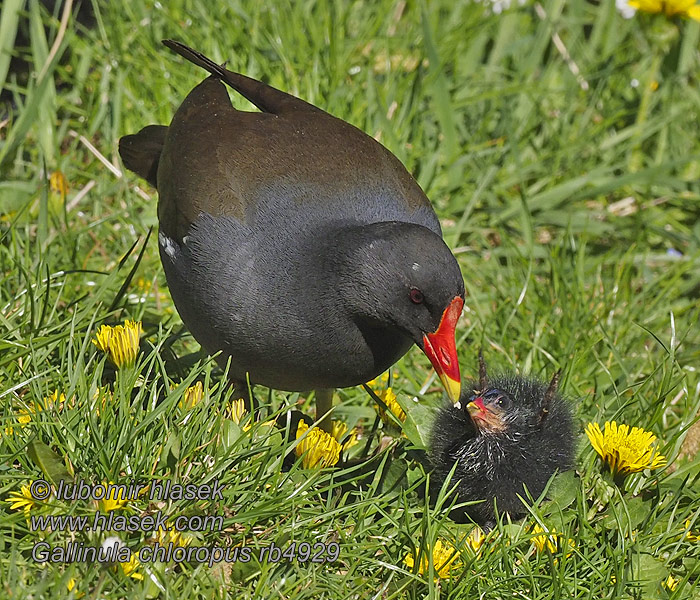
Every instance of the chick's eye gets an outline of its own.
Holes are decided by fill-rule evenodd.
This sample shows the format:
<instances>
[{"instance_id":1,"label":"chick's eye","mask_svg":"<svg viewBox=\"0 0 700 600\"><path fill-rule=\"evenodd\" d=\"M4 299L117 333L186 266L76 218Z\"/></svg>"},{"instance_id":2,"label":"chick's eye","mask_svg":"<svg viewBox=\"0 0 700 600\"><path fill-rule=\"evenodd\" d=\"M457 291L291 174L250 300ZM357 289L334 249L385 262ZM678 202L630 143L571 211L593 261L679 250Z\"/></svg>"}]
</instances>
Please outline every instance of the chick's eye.
<instances>
[{"instance_id":1,"label":"chick's eye","mask_svg":"<svg viewBox=\"0 0 700 600\"><path fill-rule=\"evenodd\" d=\"M496 405L500 407L506 407L509 405L510 401L509 397L502 391L497 389L493 389L488 392L484 395L488 402Z\"/></svg>"},{"instance_id":2,"label":"chick's eye","mask_svg":"<svg viewBox=\"0 0 700 600\"><path fill-rule=\"evenodd\" d=\"M415 288L411 288L409 293L410 299L414 304L419 304L423 303L424 299L424 295L423 294L419 289Z\"/></svg>"}]
</instances>

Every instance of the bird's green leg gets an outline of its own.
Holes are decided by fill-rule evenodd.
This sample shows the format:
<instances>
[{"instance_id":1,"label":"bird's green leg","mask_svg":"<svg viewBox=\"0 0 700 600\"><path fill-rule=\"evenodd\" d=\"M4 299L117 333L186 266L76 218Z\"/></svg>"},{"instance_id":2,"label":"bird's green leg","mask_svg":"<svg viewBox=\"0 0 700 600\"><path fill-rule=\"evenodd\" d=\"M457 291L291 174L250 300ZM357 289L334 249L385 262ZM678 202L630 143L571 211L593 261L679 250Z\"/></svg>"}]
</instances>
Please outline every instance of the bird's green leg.
<instances>
[{"instance_id":1,"label":"bird's green leg","mask_svg":"<svg viewBox=\"0 0 700 600\"><path fill-rule=\"evenodd\" d=\"M315 391L316 405L316 419L317 421L326 415L331 410L334 390L332 389L319 389ZM330 415L327 415L318 425L322 430L328 433L332 433L332 420Z\"/></svg>"}]
</instances>

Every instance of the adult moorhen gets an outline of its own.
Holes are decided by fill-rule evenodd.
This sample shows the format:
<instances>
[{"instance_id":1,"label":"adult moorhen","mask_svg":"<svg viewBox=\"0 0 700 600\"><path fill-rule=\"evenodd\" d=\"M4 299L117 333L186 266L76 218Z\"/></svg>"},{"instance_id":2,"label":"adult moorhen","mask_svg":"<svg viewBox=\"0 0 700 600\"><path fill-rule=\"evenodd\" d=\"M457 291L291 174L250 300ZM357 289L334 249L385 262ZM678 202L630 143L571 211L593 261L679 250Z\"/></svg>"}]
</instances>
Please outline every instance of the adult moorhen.
<instances>
[{"instance_id":1,"label":"adult moorhen","mask_svg":"<svg viewBox=\"0 0 700 600\"><path fill-rule=\"evenodd\" d=\"M376 141L353 126L296 97L224 68L179 42L166 40L163 44L212 74L189 93L168 126L151 125L120 140L119 149L124 164L158 189L159 251L173 299L183 322L208 353L217 353L236 385L259 384L290 392L317 389L317 419L330 408L331 388L352 386L368 381L387 369L416 342L429 358L453 402L460 396L460 377L454 330L464 302L464 283L456 260L442 239L439 221L427 197L396 157ZM224 83L254 103L262 112L234 110Z\"/></svg>"}]
</instances>

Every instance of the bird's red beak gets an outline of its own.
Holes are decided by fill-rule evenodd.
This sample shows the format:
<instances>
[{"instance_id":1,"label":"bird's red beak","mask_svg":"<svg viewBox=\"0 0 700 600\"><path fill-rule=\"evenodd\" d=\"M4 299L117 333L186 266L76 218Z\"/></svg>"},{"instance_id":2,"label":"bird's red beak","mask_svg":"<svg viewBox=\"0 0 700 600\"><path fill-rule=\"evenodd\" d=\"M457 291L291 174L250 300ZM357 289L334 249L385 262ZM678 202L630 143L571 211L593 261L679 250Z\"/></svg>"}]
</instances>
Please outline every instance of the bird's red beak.
<instances>
[{"instance_id":1,"label":"bird's red beak","mask_svg":"<svg viewBox=\"0 0 700 600\"><path fill-rule=\"evenodd\" d=\"M468 407L473 414L478 414L478 412L482 412L486 410L482 397L477 397L473 401L469 403Z\"/></svg>"},{"instance_id":2,"label":"bird's red beak","mask_svg":"<svg viewBox=\"0 0 700 600\"><path fill-rule=\"evenodd\" d=\"M444 311L438 328L435 332L423 335L423 350L433 366L447 392L449 398L454 404L459 400L461 388L461 381L455 341L455 328L463 307L464 302L462 298L457 296L450 303Z\"/></svg>"},{"instance_id":3,"label":"bird's red beak","mask_svg":"<svg viewBox=\"0 0 700 600\"><path fill-rule=\"evenodd\" d=\"M482 396L478 396L467 405L467 409L473 422L480 430L491 433L501 432L505 430L505 422L500 412L491 410L485 406Z\"/></svg>"}]
</instances>

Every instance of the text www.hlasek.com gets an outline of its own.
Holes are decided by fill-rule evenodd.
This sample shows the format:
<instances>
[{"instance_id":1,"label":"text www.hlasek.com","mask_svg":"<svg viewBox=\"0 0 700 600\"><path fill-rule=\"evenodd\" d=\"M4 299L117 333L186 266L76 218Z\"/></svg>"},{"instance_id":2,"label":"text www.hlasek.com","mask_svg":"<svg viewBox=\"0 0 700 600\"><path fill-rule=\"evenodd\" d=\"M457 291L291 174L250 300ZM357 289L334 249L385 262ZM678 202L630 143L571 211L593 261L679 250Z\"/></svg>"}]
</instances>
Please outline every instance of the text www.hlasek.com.
<instances>
[{"instance_id":1,"label":"text www.hlasek.com","mask_svg":"<svg viewBox=\"0 0 700 600\"><path fill-rule=\"evenodd\" d=\"M188 516L184 515L169 519L168 516L159 511L152 515L120 515L111 511L105 514L98 511L93 516L60 515L31 515L30 526L32 531L60 530L65 531L99 531L132 532L141 531L174 530L179 532L188 531L221 531L224 526L224 517L219 515Z\"/></svg>"}]
</instances>

